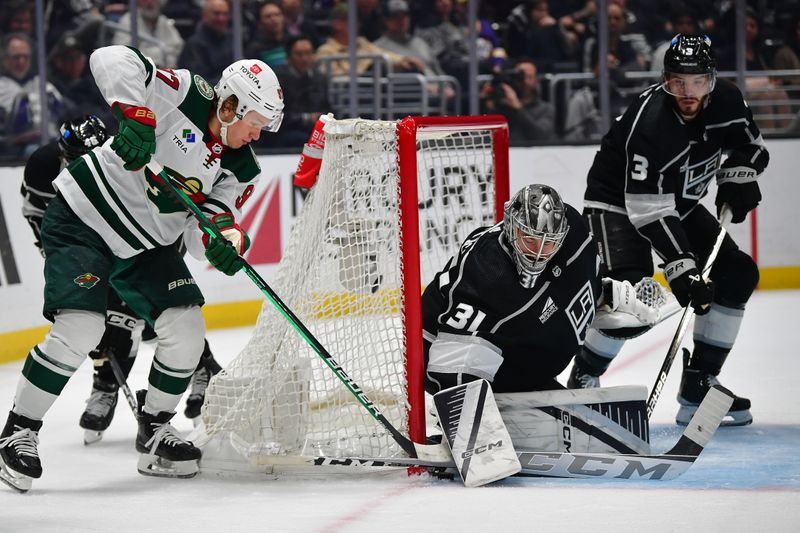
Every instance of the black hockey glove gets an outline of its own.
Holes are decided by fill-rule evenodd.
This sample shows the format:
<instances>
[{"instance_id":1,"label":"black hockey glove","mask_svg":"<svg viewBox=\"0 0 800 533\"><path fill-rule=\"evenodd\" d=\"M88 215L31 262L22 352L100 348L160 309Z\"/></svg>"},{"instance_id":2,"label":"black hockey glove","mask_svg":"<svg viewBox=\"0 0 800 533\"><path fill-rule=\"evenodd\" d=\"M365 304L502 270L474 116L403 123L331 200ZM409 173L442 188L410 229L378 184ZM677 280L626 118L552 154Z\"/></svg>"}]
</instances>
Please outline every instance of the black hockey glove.
<instances>
[{"instance_id":1,"label":"black hockey glove","mask_svg":"<svg viewBox=\"0 0 800 533\"><path fill-rule=\"evenodd\" d=\"M757 176L755 170L744 167L723 168L718 173L718 189L715 201L718 217L723 204L728 204L731 210L732 218L731 223L742 223L749 212L758 206L762 198L758 184L756 180Z\"/></svg>"},{"instance_id":2,"label":"black hockey glove","mask_svg":"<svg viewBox=\"0 0 800 533\"><path fill-rule=\"evenodd\" d=\"M686 255L668 263L664 267L664 274L678 302L684 307L691 304L696 314L701 315L708 313L714 294L714 286L711 280L705 281L703 280L692 256Z\"/></svg>"}]
</instances>

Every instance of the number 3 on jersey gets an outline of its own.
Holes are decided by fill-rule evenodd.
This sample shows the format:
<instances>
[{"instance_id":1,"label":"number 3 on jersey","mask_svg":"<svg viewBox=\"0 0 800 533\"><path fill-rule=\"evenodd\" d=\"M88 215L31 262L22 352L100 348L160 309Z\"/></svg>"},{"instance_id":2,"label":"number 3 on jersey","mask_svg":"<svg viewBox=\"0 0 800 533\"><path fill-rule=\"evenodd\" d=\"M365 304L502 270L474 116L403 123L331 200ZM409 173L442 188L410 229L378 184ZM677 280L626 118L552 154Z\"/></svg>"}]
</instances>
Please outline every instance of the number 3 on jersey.
<instances>
[{"instance_id":1,"label":"number 3 on jersey","mask_svg":"<svg viewBox=\"0 0 800 533\"><path fill-rule=\"evenodd\" d=\"M649 164L647 158L638 154L634 154L632 159L633 167L631 173L631 178L639 181L643 181L647 178L648 164Z\"/></svg>"},{"instance_id":2,"label":"number 3 on jersey","mask_svg":"<svg viewBox=\"0 0 800 533\"><path fill-rule=\"evenodd\" d=\"M453 316L446 321L447 325L455 329L465 329L470 332L475 332L486 316L484 312L474 309L470 304L460 303L457 305Z\"/></svg>"}]
</instances>

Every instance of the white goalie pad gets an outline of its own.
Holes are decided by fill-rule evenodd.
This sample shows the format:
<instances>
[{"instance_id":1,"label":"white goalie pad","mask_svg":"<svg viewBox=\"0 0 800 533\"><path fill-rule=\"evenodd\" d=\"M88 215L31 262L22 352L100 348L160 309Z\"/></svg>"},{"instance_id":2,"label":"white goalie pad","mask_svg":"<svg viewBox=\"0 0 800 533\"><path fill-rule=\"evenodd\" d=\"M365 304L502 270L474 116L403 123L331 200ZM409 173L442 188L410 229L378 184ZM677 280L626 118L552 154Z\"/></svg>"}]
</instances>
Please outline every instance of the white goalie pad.
<instances>
[{"instance_id":1,"label":"white goalie pad","mask_svg":"<svg viewBox=\"0 0 800 533\"><path fill-rule=\"evenodd\" d=\"M484 380L477 380L444 390L434 395L434 404L442 429L443 435L451 450L455 464L466 487L480 486L518 473L522 467L512 444L512 440L504 424L488 382Z\"/></svg>"},{"instance_id":2,"label":"white goalie pad","mask_svg":"<svg viewBox=\"0 0 800 533\"><path fill-rule=\"evenodd\" d=\"M646 408L647 389L643 386L621 386L607 388L558 390L521 393L497 393L496 400L498 408L516 449L579 453L629 453L650 454L649 426Z\"/></svg>"},{"instance_id":3,"label":"white goalie pad","mask_svg":"<svg viewBox=\"0 0 800 533\"><path fill-rule=\"evenodd\" d=\"M600 306L597 311L592 325L594 329L610 330L624 328L651 327L670 317L682 309L673 294L651 277L645 277L634 285L635 300L621 303L613 310L606 305ZM615 280L611 281L615 283L622 283Z\"/></svg>"}]
</instances>

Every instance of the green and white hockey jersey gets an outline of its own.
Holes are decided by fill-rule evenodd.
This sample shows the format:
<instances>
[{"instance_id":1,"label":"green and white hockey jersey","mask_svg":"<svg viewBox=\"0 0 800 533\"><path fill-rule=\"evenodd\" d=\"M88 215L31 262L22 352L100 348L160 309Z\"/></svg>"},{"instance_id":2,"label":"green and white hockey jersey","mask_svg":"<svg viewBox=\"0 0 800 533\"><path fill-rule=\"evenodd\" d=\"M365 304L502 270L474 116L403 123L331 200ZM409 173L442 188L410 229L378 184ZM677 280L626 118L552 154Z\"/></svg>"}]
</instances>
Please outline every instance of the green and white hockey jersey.
<instances>
[{"instance_id":1,"label":"green and white hockey jersey","mask_svg":"<svg viewBox=\"0 0 800 533\"><path fill-rule=\"evenodd\" d=\"M210 216L228 211L238 219L243 204L251 194L261 170L251 148L227 149L208 129L209 115L215 111L213 88L200 76L183 69L171 70L157 69L152 61L133 48L122 46L110 46L96 50L90 57L90 67L98 87L109 105L117 102L150 108L156 115L156 149L153 160L161 164L168 173L182 182L184 191ZM117 257L127 258L149 249L174 243L184 232L187 249L197 258L203 258L201 234L196 222L178 203L157 187L146 169L128 171L123 168L123 162L110 147L110 137L105 144L76 160L60 173L54 184L80 219L100 235Z\"/></svg>"}]
</instances>

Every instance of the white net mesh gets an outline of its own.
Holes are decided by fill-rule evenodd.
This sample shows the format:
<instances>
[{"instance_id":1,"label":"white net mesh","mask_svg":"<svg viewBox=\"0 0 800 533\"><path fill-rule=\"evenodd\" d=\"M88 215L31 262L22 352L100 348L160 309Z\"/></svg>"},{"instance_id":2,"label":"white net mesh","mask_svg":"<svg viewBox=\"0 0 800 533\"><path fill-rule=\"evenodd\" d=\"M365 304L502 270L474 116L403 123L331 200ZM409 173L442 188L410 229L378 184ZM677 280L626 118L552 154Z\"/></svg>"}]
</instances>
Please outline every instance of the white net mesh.
<instances>
[{"instance_id":1,"label":"white net mesh","mask_svg":"<svg viewBox=\"0 0 800 533\"><path fill-rule=\"evenodd\" d=\"M349 120L330 122L326 127L326 144L320 178L311 191L294 226L271 287L400 431L407 434L409 407L406 374L403 298L423 288L403 286L400 250L400 179L395 122ZM265 301L252 338L236 359L211 381L203 411L207 435L228 440L238 453L249 458L282 455L388 457L403 453L385 429L364 409L301 336L269 301ZM488 130L466 132L455 128L417 136L418 194L421 269L423 286L441 268L471 230L495 222L495 202L491 135Z\"/></svg>"}]
</instances>

